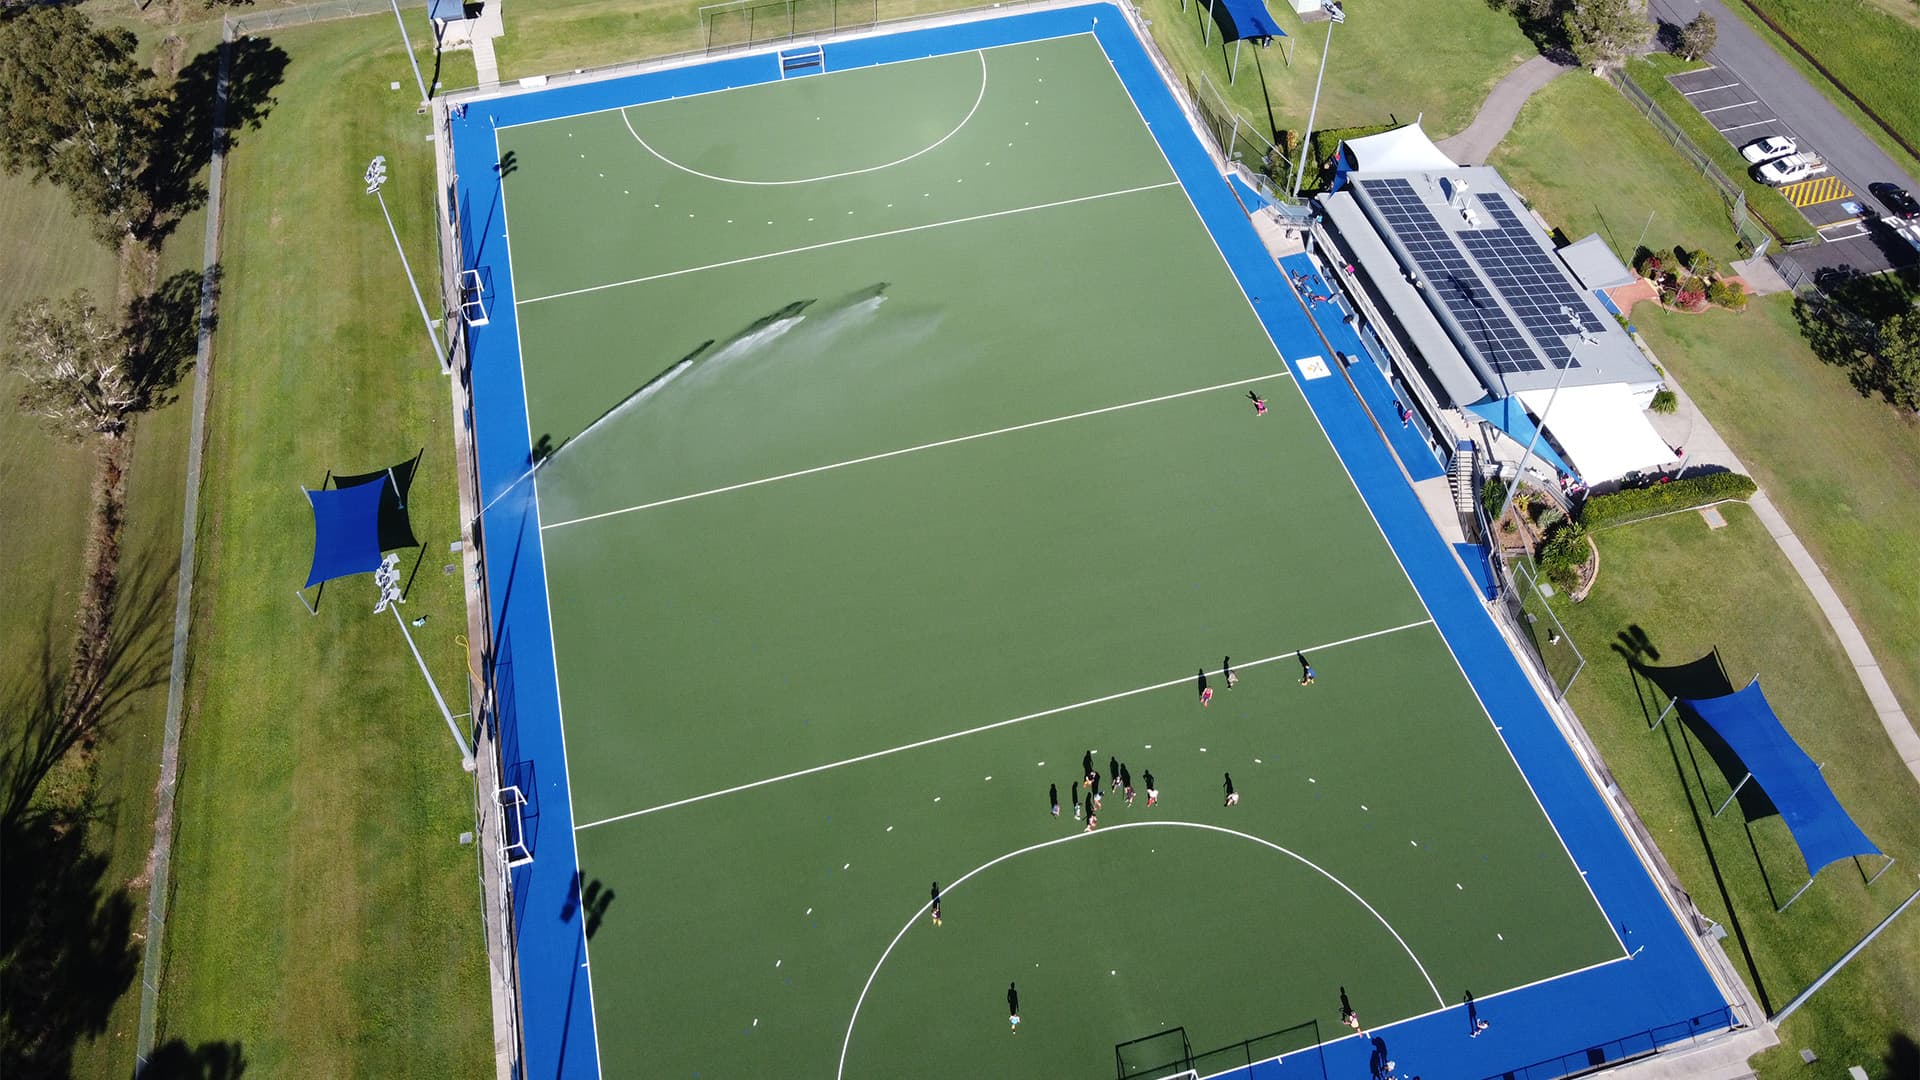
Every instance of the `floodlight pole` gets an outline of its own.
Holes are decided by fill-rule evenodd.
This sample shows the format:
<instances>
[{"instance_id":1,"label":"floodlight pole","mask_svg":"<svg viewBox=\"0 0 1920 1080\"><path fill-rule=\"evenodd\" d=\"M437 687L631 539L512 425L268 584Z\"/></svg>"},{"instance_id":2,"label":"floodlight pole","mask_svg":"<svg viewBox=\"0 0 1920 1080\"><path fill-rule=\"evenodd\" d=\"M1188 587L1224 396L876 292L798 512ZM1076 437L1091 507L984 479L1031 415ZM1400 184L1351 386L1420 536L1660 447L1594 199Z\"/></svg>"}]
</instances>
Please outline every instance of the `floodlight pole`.
<instances>
[{"instance_id":1,"label":"floodlight pole","mask_svg":"<svg viewBox=\"0 0 1920 1080\"><path fill-rule=\"evenodd\" d=\"M1567 374L1574 364L1570 362L1561 367L1553 389L1535 425L1535 429L1518 464L1513 482L1508 485L1499 511L1492 520L1495 528L1499 528L1499 522L1503 519L1524 476L1526 467L1533 454L1539 438L1546 426L1547 419ZM1572 313L1563 306L1562 312L1572 319ZM1576 320L1574 327L1576 331L1580 328Z\"/></svg>"},{"instance_id":2,"label":"floodlight pole","mask_svg":"<svg viewBox=\"0 0 1920 1080\"><path fill-rule=\"evenodd\" d=\"M397 0L391 0L393 10L403 41L404 48L415 76L420 95L420 111L425 112L429 106L430 98L416 58L412 49L411 44Z\"/></svg>"},{"instance_id":3,"label":"floodlight pole","mask_svg":"<svg viewBox=\"0 0 1920 1080\"><path fill-rule=\"evenodd\" d=\"M1311 139L1313 132L1313 127L1317 114L1317 106L1330 52L1331 35L1335 23L1342 20L1329 17L1327 36L1318 73L1308 118L1290 197L1297 199L1303 181L1306 164L1312 153Z\"/></svg>"},{"instance_id":4,"label":"floodlight pole","mask_svg":"<svg viewBox=\"0 0 1920 1080\"><path fill-rule=\"evenodd\" d=\"M417 304L435 356L443 374L451 374L451 367L417 284L381 190L387 178L385 159L383 155L374 157L365 174L367 193L374 195L378 201L395 244L409 285Z\"/></svg>"},{"instance_id":5,"label":"floodlight pole","mask_svg":"<svg viewBox=\"0 0 1920 1080\"><path fill-rule=\"evenodd\" d=\"M461 753L464 771L473 772L475 768L474 752L467 742L441 693L411 635L405 619L401 616L397 604L388 603L388 608L394 616L424 677Z\"/></svg>"}]
</instances>

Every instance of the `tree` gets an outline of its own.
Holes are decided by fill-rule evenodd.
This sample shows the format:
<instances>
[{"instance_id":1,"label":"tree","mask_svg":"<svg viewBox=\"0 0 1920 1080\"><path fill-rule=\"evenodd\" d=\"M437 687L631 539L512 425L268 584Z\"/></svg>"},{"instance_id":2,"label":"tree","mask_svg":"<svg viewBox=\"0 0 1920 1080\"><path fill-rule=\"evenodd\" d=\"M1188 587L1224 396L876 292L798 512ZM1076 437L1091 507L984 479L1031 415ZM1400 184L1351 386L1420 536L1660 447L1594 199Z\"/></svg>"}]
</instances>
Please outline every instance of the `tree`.
<instances>
[{"instance_id":1,"label":"tree","mask_svg":"<svg viewBox=\"0 0 1920 1080\"><path fill-rule=\"evenodd\" d=\"M1910 311L1893 317L1882 324L1879 331L1878 356L1883 394L1896 408L1920 412L1920 312Z\"/></svg>"},{"instance_id":2,"label":"tree","mask_svg":"<svg viewBox=\"0 0 1920 1080\"><path fill-rule=\"evenodd\" d=\"M1680 33L1677 52L1688 60L1698 59L1713 49L1717 42L1717 23L1711 15L1703 11L1688 23Z\"/></svg>"},{"instance_id":3,"label":"tree","mask_svg":"<svg viewBox=\"0 0 1920 1080\"><path fill-rule=\"evenodd\" d=\"M1821 292L1795 301L1794 314L1812 350L1822 361L1845 370L1852 385L1863 396L1879 396L1901 410L1920 411L1920 310L1916 310L1914 287L1894 275L1859 276L1827 287Z\"/></svg>"},{"instance_id":4,"label":"tree","mask_svg":"<svg viewBox=\"0 0 1920 1080\"><path fill-rule=\"evenodd\" d=\"M1563 18L1570 45L1581 64L1599 73L1605 68L1618 65L1647 42L1653 33L1653 28L1646 18L1642 5L1634 0L1577 0Z\"/></svg>"},{"instance_id":5,"label":"tree","mask_svg":"<svg viewBox=\"0 0 1920 1080\"><path fill-rule=\"evenodd\" d=\"M150 148L160 99L151 73L136 60L136 37L124 29L99 30L75 7L42 4L0 24L0 167L15 175L24 172L64 188L95 223L98 237L113 246L134 235L150 215L150 205L138 179Z\"/></svg>"},{"instance_id":6,"label":"tree","mask_svg":"<svg viewBox=\"0 0 1920 1080\"><path fill-rule=\"evenodd\" d=\"M121 326L102 316L85 289L79 290L58 306L41 297L16 313L4 365L22 378L19 405L24 412L47 418L62 436L76 440L95 434L117 438L125 432L131 414L147 403L148 395L133 371Z\"/></svg>"}]
</instances>

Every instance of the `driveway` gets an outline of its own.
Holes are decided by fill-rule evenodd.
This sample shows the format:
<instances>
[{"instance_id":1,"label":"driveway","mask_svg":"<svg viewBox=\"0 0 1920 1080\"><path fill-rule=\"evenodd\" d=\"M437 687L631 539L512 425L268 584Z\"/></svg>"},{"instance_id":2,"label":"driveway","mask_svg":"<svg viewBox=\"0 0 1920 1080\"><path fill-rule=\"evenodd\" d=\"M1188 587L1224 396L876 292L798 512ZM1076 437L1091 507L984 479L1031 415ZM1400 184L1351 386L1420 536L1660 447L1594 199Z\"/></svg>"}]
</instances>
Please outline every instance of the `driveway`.
<instances>
[{"instance_id":1,"label":"driveway","mask_svg":"<svg viewBox=\"0 0 1920 1080\"><path fill-rule=\"evenodd\" d=\"M1681 27L1704 11L1718 24L1718 44L1707 58L1714 68L1674 78L1674 84L1736 147L1768 134L1787 134L1828 161L1830 172L1820 179L1794 186L1785 192L1820 231L1823 243L1794 250L1792 258L1810 272L1874 272L1920 262L1915 230L1878 221L1885 208L1865 192L1870 183L1891 182L1920 193L1920 182L1906 173L1721 0L1649 0L1650 17Z\"/></svg>"}]
</instances>

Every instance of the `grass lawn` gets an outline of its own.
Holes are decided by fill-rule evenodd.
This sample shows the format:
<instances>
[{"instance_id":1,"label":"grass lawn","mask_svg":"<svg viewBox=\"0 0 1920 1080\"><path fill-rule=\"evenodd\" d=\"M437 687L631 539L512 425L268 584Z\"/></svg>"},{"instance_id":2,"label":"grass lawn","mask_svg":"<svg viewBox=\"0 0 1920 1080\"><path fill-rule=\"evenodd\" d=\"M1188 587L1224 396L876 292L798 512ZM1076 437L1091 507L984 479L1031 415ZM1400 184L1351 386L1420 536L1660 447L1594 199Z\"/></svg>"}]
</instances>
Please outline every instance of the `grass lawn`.
<instances>
[{"instance_id":1,"label":"grass lawn","mask_svg":"<svg viewBox=\"0 0 1920 1080\"><path fill-rule=\"evenodd\" d=\"M1730 218L1713 188L1619 92L1603 80L1577 71L1548 84L1524 105L1513 128L1489 159L1541 214L1573 241L1597 230L1613 251L1629 264L1644 229L1646 246L1656 249L1678 246L1709 251L1724 265L1737 256Z\"/></svg>"},{"instance_id":2,"label":"grass lawn","mask_svg":"<svg viewBox=\"0 0 1920 1080\"><path fill-rule=\"evenodd\" d=\"M1179 73L1204 72L1261 131L1305 128L1323 51L1332 57L1313 126L1318 129L1397 121L1410 122L1424 115L1424 128L1437 139L1466 128L1497 80L1537 53L1512 17L1479 0L1377 0L1349 8L1347 22L1334 30L1330 48L1326 24L1303 25L1285 3L1269 9L1292 39L1292 64L1283 63L1283 41L1264 51L1249 44L1243 51L1237 83L1227 85L1232 45L1223 46L1216 28L1207 47L1200 44L1205 10L1196 0L1183 10L1179 0L1144 0L1140 7L1152 22L1151 36Z\"/></svg>"},{"instance_id":3,"label":"grass lawn","mask_svg":"<svg viewBox=\"0 0 1920 1080\"><path fill-rule=\"evenodd\" d=\"M1881 0L1877 3L1824 0L1752 0L1753 5L1812 54L1837 79L1912 145L1920 146L1920 80L1915 79L1916 57L1920 57L1920 6L1904 0ZM1728 5L1896 161L1911 174L1920 174L1920 160L1895 142L1824 75L1758 17L1744 0L1735 0ZM1864 183L1882 178L1859 178Z\"/></svg>"},{"instance_id":4,"label":"grass lawn","mask_svg":"<svg viewBox=\"0 0 1920 1080\"><path fill-rule=\"evenodd\" d=\"M17 412L15 383L11 375L0 374L0 502L8 507L9 519L35 523L31 542L11 544L9 558L0 561L0 639L0 672L17 673L37 665L43 652L64 671L73 634L89 523L90 492L97 459L93 448L59 439L38 419ZM0 260L8 269L0 278L0 327L7 326L20 306L38 296L62 297L80 286L90 290L98 302L111 303L116 286L115 253L93 240L86 226L71 215L69 197L50 185L0 173Z\"/></svg>"},{"instance_id":5,"label":"grass lawn","mask_svg":"<svg viewBox=\"0 0 1920 1080\"><path fill-rule=\"evenodd\" d=\"M448 388L428 353L381 215L358 183L359 163L379 152L389 156L388 204L422 276L434 268L432 162L410 99L386 88L407 69L386 23L366 18L285 31L271 40L291 57L273 109L260 129L245 132L230 159L222 256L226 277L208 433L188 720L184 736L161 1039L238 1042L252 1073L408 1076L476 1075L488 1069L491 1041L473 854L455 840L471 823L472 788L396 627L370 612L374 593L363 577L334 583L311 619L290 593L304 577L312 524L297 487L318 484L327 471L368 471L426 452L409 505L421 548L405 614L433 620L414 633L455 709L464 708L461 576L441 573L458 532ZM344 169L313 169L313 161L349 162Z\"/></svg>"},{"instance_id":6,"label":"grass lawn","mask_svg":"<svg viewBox=\"0 0 1920 1080\"><path fill-rule=\"evenodd\" d=\"M1811 226L1778 190L1753 180L1737 149L1666 80L1668 76L1704 65L1662 53L1653 53L1625 64L1624 73L1651 98L1728 177L1745 190L1750 213L1768 227L1785 244L1815 236Z\"/></svg>"},{"instance_id":7,"label":"grass lawn","mask_svg":"<svg viewBox=\"0 0 1920 1080\"><path fill-rule=\"evenodd\" d=\"M1602 574L1587 602L1575 605L1556 597L1554 607L1590 661L1569 697L1613 772L1703 912L1728 927L1727 954L1771 1011L1784 1005L1912 891L1920 851L1920 818L1911 812L1920 788L1893 751L1816 605L1748 507L1722 506L1728 527L1711 531L1699 515L1688 513L1599 532ZM1869 837L1900 862L1869 891L1851 863L1834 864L1785 914L1774 911L1806 880L1802 861L1777 815L1745 821L1738 804L1716 820L1710 814L1732 788L1696 741L1671 720L1656 733L1647 731L1665 700L1630 668L1619 646L1641 634L1654 651L1641 651L1641 662L1653 668L1685 664L1716 649L1735 688L1758 672L1775 709ZM1920 1030L1920 923L1908 921L1891 929L1857 959L1847 978L1830 984L1782 1028L1782 1045L1755 1060L1763 1077L1806 1076L1797 1050L1808 1046L1835 1069L1859 1063L1880 1077L1893 1035ZM1881 860L1863 860L1871 873Z\"/></svg>"},{"instance_id":8,"label":"grass lawn","mask_svg":"<svg viewBox=\"0 0 1920 1080\"><path fill-rule=\"evenodd\" d=\"M1861 628L1909 717L1920 716L1920 577L1913 572L1920 559L1920 435L1914 423L1879 400L1860 398L1840 370L1822 364L1806 346L1793 319L1789 297L1758 299L1745 314L1676 315L1641 306L1635 322L1659 356L1744 461L1818 561Z\"/></svg>"},{"instance_id":9,"label":"grass lawn","mask_svg":"<svg viewBox=\"0 0 1920 1080\"><path fill-rule=\"evenodd\" d=\"M1496 81L1536 52L1510 16L1492 10L1481 0L1377 0L1349 13L1349 23L1337 32L1330 77L1323 88L1316 128L1426 117L1426 128L1437 137L1465 128ZM704 48L706 41L695 6L658 0L552 0L514 14L497 50L503 80ZM1230 88L1226 77L1230 52L1213 33L1211 47L1201 45L1202 8L1191 3L1183 13L1178 0L1146 0L1140 7L1152 24L1150 33L1178 72L1206 72L1260 132L1304 127L1326 33L1324 26L1305 27L1282 5L1272 10L1296 45L1291 67L1284 62L1281 43L1266 51L1249 45L1243 52L1238 82ZM878 0L879 18L891 20L961 7L952 0ZM841 11L872 9L842 0ZM831 14L823 14L814 22L826 26Z\"/></svg>"}]
</instances>

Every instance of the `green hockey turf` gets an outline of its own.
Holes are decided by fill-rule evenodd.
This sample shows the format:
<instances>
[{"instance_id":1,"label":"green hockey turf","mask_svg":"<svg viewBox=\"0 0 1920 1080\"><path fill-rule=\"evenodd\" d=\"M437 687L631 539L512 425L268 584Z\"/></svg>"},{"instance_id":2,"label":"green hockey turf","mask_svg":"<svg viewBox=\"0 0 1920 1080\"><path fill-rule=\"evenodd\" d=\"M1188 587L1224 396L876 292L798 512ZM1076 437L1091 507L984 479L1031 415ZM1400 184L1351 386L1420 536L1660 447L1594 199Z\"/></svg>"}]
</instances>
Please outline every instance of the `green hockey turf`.
<instances>
[{"instance_id":1,"label":"green hockey turf","mask_svg":"<svg viewBox=\"0 0 1920 1080\"><path fill-rule=\"evenodd\" d=\"M607 1075L1088 1076L1112 1069L1115 1044L1178 1024L1204 1049L1317 1018L1332 1033L1342 983L1373 1023L1432 1011L1467 986L1490 993L1618 957L1620 946L1312 416L1096 42L1080 37L814 77L500 130L530 420L556 452L537 478L579 860L601 906L589 945L598 1043ZM1158 780L1160 806L1110 795L1091 835L1065 805L1087 751ZM1003 995L1018 981L1025 1023L1010 1037ZM924 916L934 881L946 888L943 926ZM1205 667L1217 696L1201 709L1195 673ZM1242 673L1232 691L1218 673L1225 654ZM1300 686L1300 649L1319 677ZM1227 771L1242 801L1222 805Z\"/></svg>"}]
</instances>

